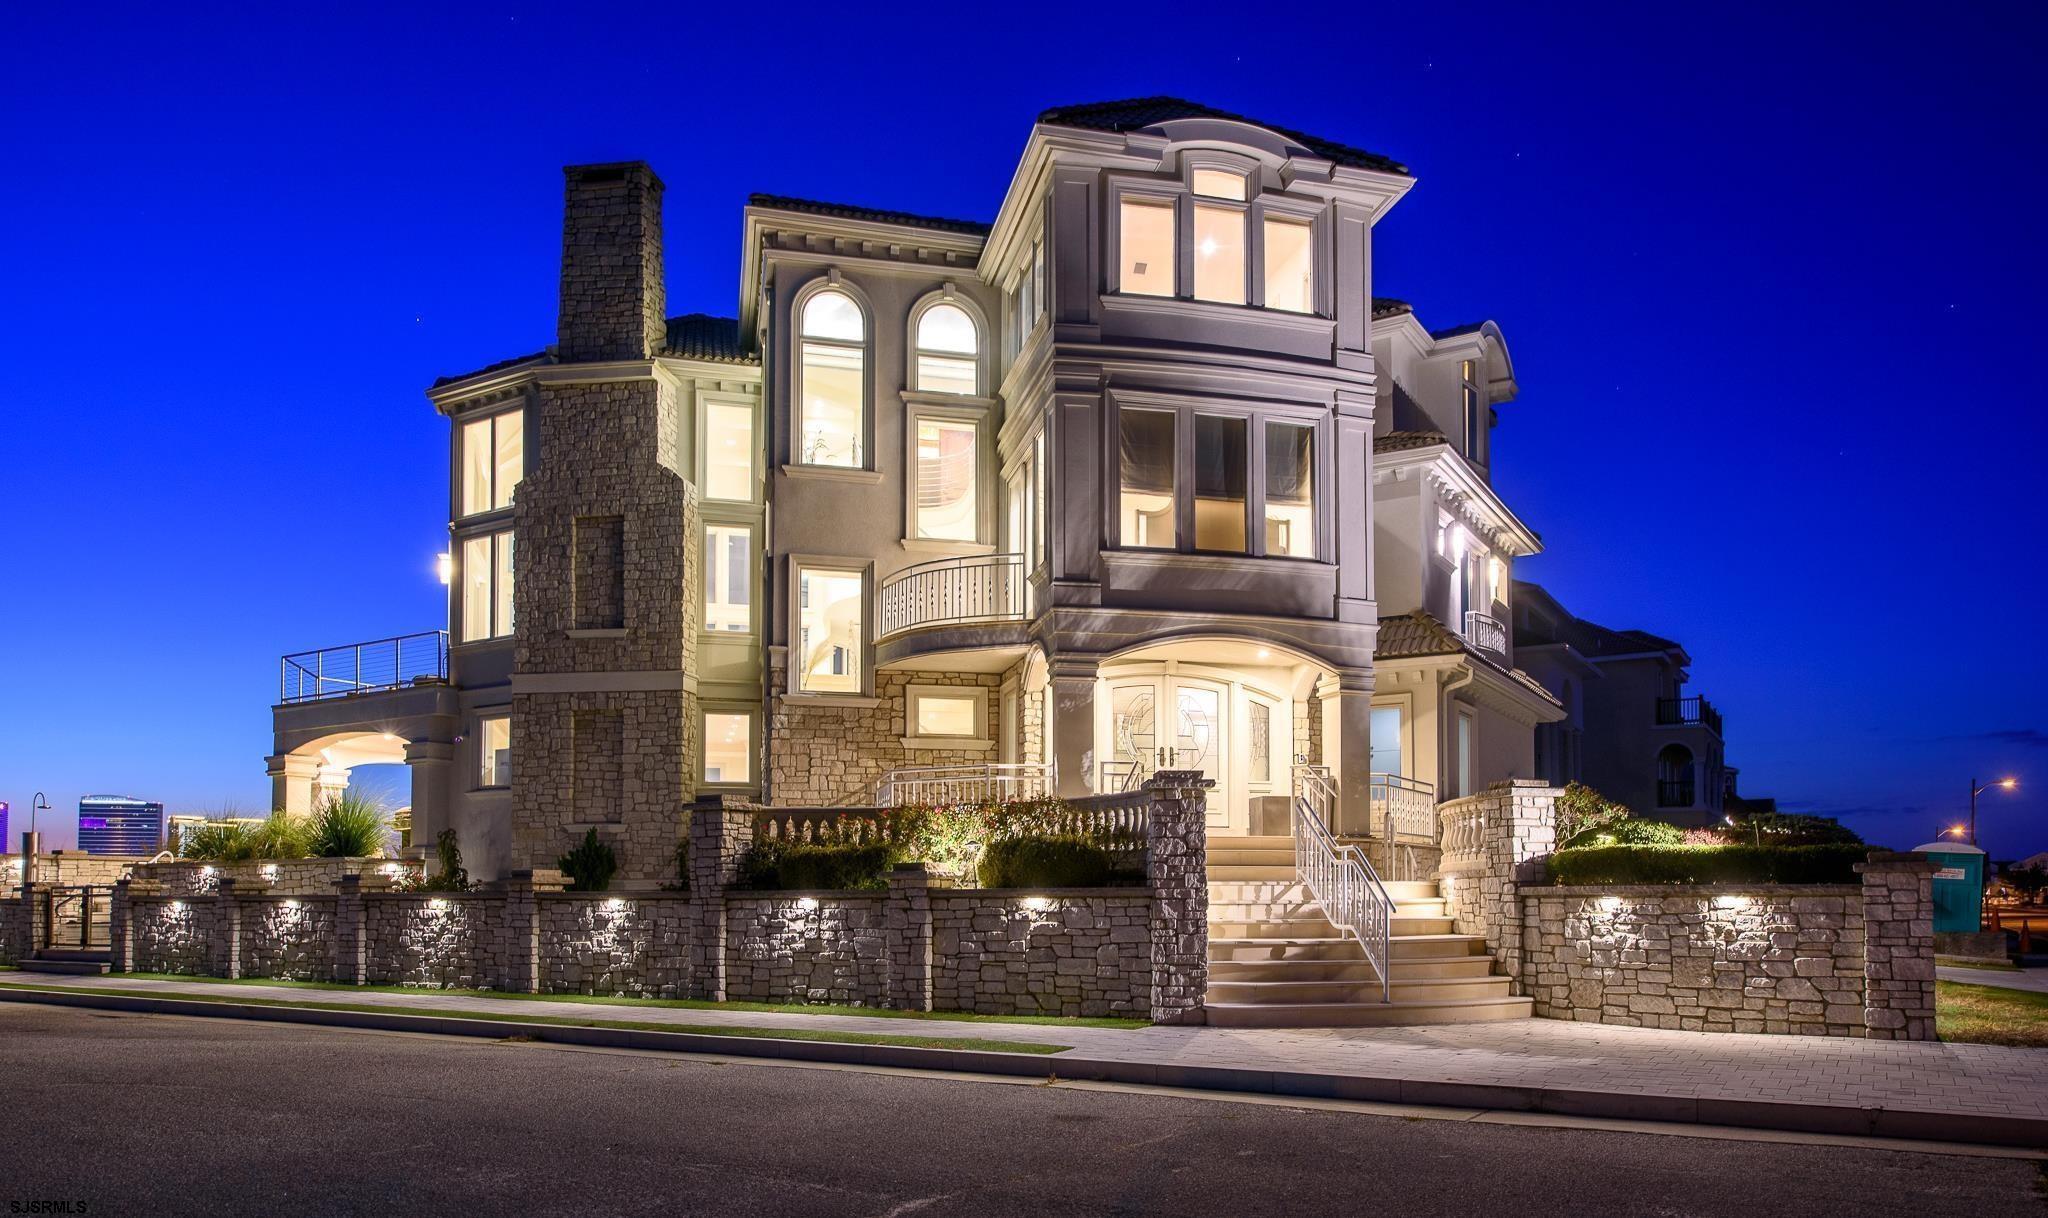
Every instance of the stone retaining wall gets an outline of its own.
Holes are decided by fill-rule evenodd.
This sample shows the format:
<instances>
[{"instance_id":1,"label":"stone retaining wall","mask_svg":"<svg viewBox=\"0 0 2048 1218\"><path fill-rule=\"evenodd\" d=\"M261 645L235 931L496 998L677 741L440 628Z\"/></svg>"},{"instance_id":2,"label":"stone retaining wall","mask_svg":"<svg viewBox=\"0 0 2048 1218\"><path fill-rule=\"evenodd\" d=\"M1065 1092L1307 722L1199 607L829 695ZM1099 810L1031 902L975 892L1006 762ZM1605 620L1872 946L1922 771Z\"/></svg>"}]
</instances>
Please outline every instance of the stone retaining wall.
<instances>
[{"instance_id":1,"label":"stone retaining wall","mask_svg":"<svg viewBox=\"0 0 2048 1218\"><path fill-rule=\"evenodd\" d=\"M932 894L933 1001L936 1008L987 1014L1038 1014L1068 1016L1150 1016L1150 981L1153 971L1151 918L1154 895L1149 889L1055 890L1031 894L998 890L935 890Z\"/></svg>"},{"instance_id":2,"label":"stone retaining wall","mask_svg":"<svg viewBox=\"0 0 2048 1218\"><path fill-rule=\"evenodd\" d=\"M221 879L230 879L245 887L264 884L273 895L294 897L332 896L337 882L344 875L382 876L392 880L420 873L424 865L418 859L344 858L305 859L222 863L187 861L141 864L134 866L131 878L163 885L166 896L204 895L217 891Z\"/></svg>"},{"instance_id":3,"label":"stone retaining wall","mask_svg":"<svg viewBox=\"0 0 2048 1218\"><path fill-rule=\"evenodd\" d=\"M333 979L336 899L332 894L322 897L287 897L255 902L238 902L242 919L240 931L241 968L244 976L306 981L325 981Z\"/></svg>"},{"instance_id":4,"label":"stone retaining wall","mask_svg":"<svg viewBox=\"0 0 2048 1218\"><path fill-rule=\"evenodd\" d=\"M503 897L459 895L430 897L407 894L379 894L365 900L367 931L367 983L442 988L493 988L506 971L505 953L492 931L502 922Z\"/></svg>"},{"instance_id":5,"label":"stone retaining wall","mask_svg":"<svg viewBox=\"0 0 2048 1218\"><path fill-rule=\"evenodd\" d=\"M669 998L688 998L690 988L693 911L687 896L605 897L579 894L553 894L539 897L541 992Z\"/></svg>"},{"instance_id":6,"label":"stone retaining wall","mask_svg":"<svg viewBox=\"0 0 2048 1218\"><path fill-rule=\"evenodd\" d=\"M30 939L29 908L27 902L20 898L0 899L0 964L12 964L30 953Z\"/></svg>"},{"instance_id":7,"label":"stone retaining wall","mask_svg":"<svg viewBox=\"0 0 2048 1218\"><path fill-rule=\"evenodd\" d=\"M885 894L869 892L730 894L726 899L726 998L737 1001L820 1003L886 1006L890 977Z\"/></svg>"}]
</instances>

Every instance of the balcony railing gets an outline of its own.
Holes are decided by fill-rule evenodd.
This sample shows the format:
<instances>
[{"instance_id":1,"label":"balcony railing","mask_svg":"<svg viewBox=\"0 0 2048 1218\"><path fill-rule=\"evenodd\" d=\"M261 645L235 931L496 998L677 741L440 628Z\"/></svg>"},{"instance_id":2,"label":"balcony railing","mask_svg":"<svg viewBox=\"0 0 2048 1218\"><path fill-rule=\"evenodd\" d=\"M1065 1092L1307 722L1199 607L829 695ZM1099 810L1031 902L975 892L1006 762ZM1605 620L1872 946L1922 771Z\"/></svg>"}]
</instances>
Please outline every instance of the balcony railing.
<instances>
[{"instance_id":1,"label":"balcony railing","mask_svg":"<svg viewBox=\"0 0 2048 1218\"><path fill-rule=\"evenodd\" d=\"M1433 784L1392 774L1374 772L1369 776L1369 801L1372 824L1372 836L1390 841L1414 843L1433 843L1436 839L1436 805Z\"/></svg>"},{"instance_id":2,"label":"balcony railing","mask_svg":"<svg viewBox=\"0 0 2048 1218\"><path fill-rule=\"evenodd\" d=\"M1661 726L1705 726L1717 735L1722 735L1722 715L1704 696L1695 696L1658 700L1656 708L1656 723Z\"/></svg>"},{"instance_id":3,"label":"balcony railing","mask_svg":"<svg viewBox=\"0 0 2048 1218\"><path fill-rule=\"evenodd\" d=\"M282 658L280 704L293 704L448 680L449 637L446 631L432 631L288 655Z\"/></svg>"},{"instance_id":4,"label":"balcony railing","mask_svg":"<svg viewBox=\"0 0 2048 1218\"><path fill-rule=\"evenodd\" d=\"M1050 787L1050 765L1043 763L1003 763L901 768L887 772L873 794L876 806L941 805L1033 799L1048 795Z\"/></svg>"},{"instance_id":5,"label":"balcony railing","mask_svg":"<svg viewBox=\"0 0 2048 1218\"><path fill-rule=\"evenodd\" d=\"M1498 619L1480 611L1466 611L1464 622L1464 637L1477 649L1498 658L1506 658L1508 639L1506 626Z\"/></svg>"},{"instance_id":6,"label":"balcony railing","mask_svg":"<svg viewBox=\"0 0 2048 1218\"><path fill-rule=\"evenodd\" d=\"M1692 777L1678 780L1659 780L1657 787L1657 806L1661 808L1692 808L1695 804L1696 787Z\"/></svg>"},{"instance_id":7,"label":"balcony railing","mask_svg":"<svg viewBox=\"0 0 2048 1218\"><path fill-rule=\"evenodd\" d=\"M880 585L879 637L927 626L1025 620L1028 586L1021 554L1004 554L941 559L912 566L892 574Z\"/></svg>"}]
</instances>

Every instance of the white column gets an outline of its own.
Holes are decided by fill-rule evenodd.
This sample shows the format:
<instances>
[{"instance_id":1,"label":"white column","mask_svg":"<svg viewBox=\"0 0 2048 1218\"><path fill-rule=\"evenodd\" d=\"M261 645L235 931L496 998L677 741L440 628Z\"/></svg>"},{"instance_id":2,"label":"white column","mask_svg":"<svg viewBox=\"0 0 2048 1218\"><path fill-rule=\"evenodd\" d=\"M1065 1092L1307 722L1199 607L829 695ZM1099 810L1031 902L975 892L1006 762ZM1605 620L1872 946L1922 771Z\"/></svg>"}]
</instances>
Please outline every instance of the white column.
<instances>
[{"instance_id":1,"label":"white column","mask_svg":"<svg viewBox=\"0 0 2048 1218\"><path fill-rule=\"evenodd\" d=\"M1323 762L1330 769L1338 798L1337 824L1330 826L1334 832L1366 835L1370 826L1370 738L1373 673L1369 670L1342 670L1317 684L1323 720Z\"/></svg>"},{"instance_id":2,"label":"white column","mask_svg":"<svg viewBox=\"0 0 2048 1218\"><path fill-rule=\"evenodd\" d=\"M404 746L404 757L409 771L412 827L410 854L433 862L439 833L451 827L450 806L450 782L455 749L452 743L428 741L411 741Z\"/></svg>"},{"instance_id":3,"label":"white column","mask_svg":"<svg viewBox=\"0 0 2048 1218\"><path fill-rule=\"evenodd\" d=\"M321 759L314 755L274 755L266 759L268 774L272 782L272 798L269 810L301 816L310 814L314 807L314 781L322 767Z\"/></svg>"},{"instance_id":4,"label":"white column","mask_svg":"<svg viewBox=\"0 0 2048 1218\"><path fill-rule=\"evenodd\" d=\"M1053 693L1053 722L1044 726L1049 735L1048 755L1053 759L1055 794L1065 799L1092 794L1096 789L1098 761L1095 749L1096 703L1098 661L1094 656L1054 657L1049 663Z\"/></svg>"}]
</instances>

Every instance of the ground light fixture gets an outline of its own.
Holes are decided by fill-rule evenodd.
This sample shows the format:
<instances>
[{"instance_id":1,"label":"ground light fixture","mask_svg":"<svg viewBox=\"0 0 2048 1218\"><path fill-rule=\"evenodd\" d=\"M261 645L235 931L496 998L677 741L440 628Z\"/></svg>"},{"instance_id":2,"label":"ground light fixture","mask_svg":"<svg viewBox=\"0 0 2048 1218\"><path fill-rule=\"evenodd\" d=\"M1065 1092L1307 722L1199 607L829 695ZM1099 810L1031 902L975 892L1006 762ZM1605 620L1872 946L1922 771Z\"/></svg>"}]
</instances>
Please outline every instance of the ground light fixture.
<instances>
[{"instance_id":1,"label":"ground light fixture","mask_svg":"<svg viewBox=\"0 0 2048 1218\"><path fill-rule=\"evenodd\" d=\"M1973 847L1978 847L1977 822L1977 798L1984 792L1995 788L2010 792L2017 789L2017 779L2009 776L1990 783L1979 785L1975 778L1971 779L1970 814L1968 830L1968 842Z\"/></svg>"}]
</instances>

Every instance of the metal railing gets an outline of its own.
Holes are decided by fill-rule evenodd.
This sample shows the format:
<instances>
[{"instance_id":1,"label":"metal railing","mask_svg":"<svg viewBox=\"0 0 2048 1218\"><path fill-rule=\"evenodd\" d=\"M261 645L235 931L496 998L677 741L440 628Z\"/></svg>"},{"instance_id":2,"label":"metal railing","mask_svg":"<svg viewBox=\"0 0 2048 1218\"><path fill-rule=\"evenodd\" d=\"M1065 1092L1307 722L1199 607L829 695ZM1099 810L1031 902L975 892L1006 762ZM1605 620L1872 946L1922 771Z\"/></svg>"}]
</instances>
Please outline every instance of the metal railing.
<instances>
[{"instance_id":1,"label":"metal railing","mask_svg":"<svg viewBox=\"0 0 2048 1218\"><path fill-rule=\"evenodd\" d=\"M912 767L887 771L873 792L876 807L994 802L1040 798L1050 793L1050 765L1045 763L1000 763Z\"/></svg>"},{"instance_id":2,"label":"metal railing","mask_svg":"<svg viewBox=\"0 0 2048 1218\"><path fill-rule=\"evenodd\" d=\"M112 887L101 885L44 888L45 918L42 948L89 950L111 946L110 924Z\"/></svg>"},{"instance_id":3,"label":"metal railing","mask_svg":"<svg viewBox=\"0 0 2048 1218\"><path fill-rule=\"evenodd\" d=\"M1139 762L1132 760L1113 760L1099 763L1098 769L1099 777L1097 788L1100 793L1123 793L1139 789L1147 775L1141 770Z\"/></svg>"},{"instance_id":4,"label":"metal railing","mask_svg":"<svg viewBox=\"0 0 2048 1218\"><path fill-rule=\"evenodd\" d=\"M1369 802L1373 830L1372 835L1392 842L1430 844L1436 841L1436 804L1433 784L1399 775L1374 772L1369 777Z\"/></svg>"},{"instance_id":5,"label":"metal railing","mask_svg":"<svg viewBox=\"0 0 2048 1218\"><path fill-rule=\"evenodd\" d=\"M1506 626L1497 618L1479 611L1467 611L1464 620L1464 637L1479 650L1497 657L1505 657L1507 653L1508 638Z\"/></svg>"},{"instance_id":6,"label":"metal railing","mask_svg":"<svg viewBox=\"0 0 2048 1218\"><path fill-rule=\"evenodd\" d=\"M1679 698L1659 699L1656 706L1656 724L1662 726L1705 726L1718 735L1722 734L1722 716L1716 708L1701 694Z\"/></svg>"},{"instance_id":7,"label":"metal railing","mask_svg":"<svg viewBox=\"0 0 2048 1218\"><path fill-rule=\"evenodd\" d=\"M1028 588L1023 558L1019 553L948 558L922 563L895 572L882 582L879 592L878 638L901 631L927 626L1025 620Z\"/></svg>"},{"instance_id":8,"label":"metal railing","mask_svg":"<svg viewBox=\"0 0 2048 1218\"><path fill-rule=\"evenodd\" d=\"M290 704L399 688L407 685L448 680L449 633L436 630L288 655L281 660L280 704Z\"/></svg>"},{"instance_id":9,"label":"metal railing","mask_svg":"<svg viewBox=\"0 0 2048 1218\"><path fill-rule=\"evenodd\" d=\"M1390 1001L1390 942L1394 903L1363 852L1355 846L1338 844L1327 825L1337 806L1336 792L1326 775L1309 766L1296 769L1296 812L1293 828L1296 875L1318 902L1331 923L1358 942L1382 982L1382 1001Z\"/></svg>"},{"instance_id":10,"label":"metal railing","mask_svg":"<svg viewBox=\"0 0 2048 1218\"><path fill-rule=\"evenodd\" d=\"M1696 785L1692 778L1675 780L1659 780L1657 786L1657 806L1661 808L1692 808L1696 801Z\"/></svg>"}]
</instances>

